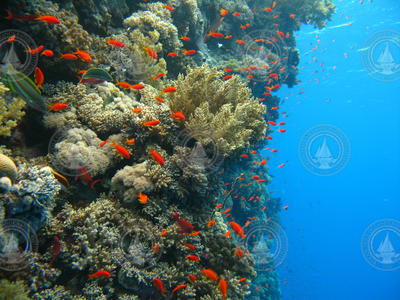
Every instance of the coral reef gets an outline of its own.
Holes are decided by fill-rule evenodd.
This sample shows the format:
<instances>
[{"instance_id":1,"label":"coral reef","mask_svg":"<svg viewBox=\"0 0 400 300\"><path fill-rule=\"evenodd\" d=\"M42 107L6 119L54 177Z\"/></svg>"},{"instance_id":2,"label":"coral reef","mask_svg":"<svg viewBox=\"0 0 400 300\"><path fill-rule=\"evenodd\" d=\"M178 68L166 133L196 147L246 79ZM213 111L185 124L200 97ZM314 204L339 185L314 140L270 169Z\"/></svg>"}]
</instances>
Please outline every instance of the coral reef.
<instances>
[{"instance_id":1,"label":"coral reef","mask_svg":"<svg viewBox=\"0 0 400 300\"><path fill-rule=\"evenodd\" d=\"M13 275L16 282L0 281L0 293L15 289L14 299L25 299L26 293L33 299L160 299L168 297L154 287L153 278L159 278L168 294L178 285L186 285L170 298L183 299L224 299L216 281L207 278L203 269L211 269L228 284L228 299L279 299L279 282L273 269L256 274L257 260L243 235L236 235L231 222L236 221L246 234L254 220L277 220L281 199L272 197L267 186L271 181L266 158L260 154L272 129L265 123L279 118L280 98L273 94L284 85L295 86L299 59L294 33L303 22L322 28L336 8L329 0L278 1L271 12L261 8L272 7L273 1L222 0L218 1L177 0L165 2L130 1L120 0L61 1L33 0L20 5L10 0L10 10L16 17L7 17L2 25L26 31L40 45L55 52L55 57L39 55L39 65L46 77L43 94L46 105L63 104L61 109L28 113L17 133L24 136L26 127L38 128L38 155L29 159L24 147L7 138L0 154L0 219L15 218L28 223L40 240L40 246L30 256L30 267ZM23 115L24 101L14 98L0 82L0 135L9 137ZM109 81L79 82L77 77L94 66L110 73ZM89 61L59 58L59 54L71 54L79 50L87 51L93 58ZM54 24L38 21L34 15L57 17L61 22ZM256 290L256 284L270 287ZM0 241L6 240L4 234L0 234Z\"/></svg>"},{"instance_id":2,"label":"coral reef","mask_svg":"<svg viewBox=\"0 0 400 300\"><path fill-rule=\"evenodd\" d=\"M9 90L1 81L0 84L0 136L10 136L12 132L12 129L18 125L18 120L19 122L26 113L22 110L25 106L25 101L21 98L10 98L8 94Z\"/></svg>"},{"instance_id":3,"label":"coral reef","mask_svg":"<svg viewBox=\"0 0 400 300\"><path fill-rule=\"evenodd\" d=\"M12 282L6 279L2 279L0 282L0 299L7 300L29 300L30 298L28 294L29 292L28 287L23 283L25 282L21 281Z\"/></svg>"},{"instance_id":4,"label":"coral reef","mask_svg":"<svg viewBox=\"0 0 400 300\"><path fill-rule=\"evenodd\" d=\"M205 66L190 70L186 76L179 76L177 81L174 82L174 86L178 89L176 93L171 96L168 103L172 111L182 111L185 115L187 119L185 126L190 132L204 131L209 133L199 140L205 148L209 147L211 142L215 142L218 149L226 156L244 149L258 141L265 132L265 123L263 117L266 108L255 99L251 97L251 91L240 81L239 77L234 77L229 80L225 81L219 78L223 75L215 69Z\"/></svg>"}]
</instances>

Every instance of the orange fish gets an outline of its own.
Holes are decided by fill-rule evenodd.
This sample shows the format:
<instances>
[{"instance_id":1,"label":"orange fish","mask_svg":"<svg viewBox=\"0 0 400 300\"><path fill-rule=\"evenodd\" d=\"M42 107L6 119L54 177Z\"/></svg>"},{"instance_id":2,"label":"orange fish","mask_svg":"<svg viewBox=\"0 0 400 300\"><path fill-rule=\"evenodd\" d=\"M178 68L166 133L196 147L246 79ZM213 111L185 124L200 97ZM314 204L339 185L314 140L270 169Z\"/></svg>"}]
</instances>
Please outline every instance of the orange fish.
<instances>
[{"instance_id":1,"label":"orange fish","mask_svg":"<svg viewBox=\"0 0 400 300\"><path fill-rule=\"evenodd\" d=\"M224 38L224 34L216 32L210 32L209 35L210 36L217 38Z\"/></svg>"},{"instance_id":2,"label":"orange fish","mask_svg":"<svg viewBox=\"0 0 400 300\"><path fill-rule=\"evenodd\" d=\"M160 235L162 236L160 237L165 237L168 233L168 231L167 230L163 230Z\"/></svg>"},{"instance_id":3,"label":"orange fish","mask_svg":"<svg viewBox=\"0 0 400 300\"><path fill-rule=\"evenodd\" d=\"M153 126L160 124L160 121L158 120L154 120L152 121L144 122L143 125L148 127Z\"/></svg>"},{"instance_id":4,"label":"orange fish","mask_svg":"<svg viewBox=\"0 0 400 300\"><path fill-rule=\"evenodd\" d=\"M272 12L272 8L265 8L264 10L267 12Z\"/></svg>"},{"instance_id":5,"label":"orange fish","mask_svg":"<svg viewBox=\"0 0 400 300\"><path fill-rule=\"evenodd\" d=\"M67 60L77 60L78 58L79 57L74 54L61 54L60 58Z\"/></svg>"},{"instance_id":6,"label":"orange fish","mask_svg":"<svg viewBox=\"0 0 400 300\"><path fill-rule=\"evenodd\" d=\"M122 88L127 89L131 88L132 85L126 82L116 82L116 85Z\"/></svg>"},{"instance_id":7,"label":"orange fish","mask_svg":"<svg viewBox=\"0 0 400 300\"><path fill-rule=\"evenodd\" d=\"M167 292L164 288L163 284L161 280L157 278L153 278L153 283L154 285L160 292L161 293L163 294Z\"/></svg>"},{"instance_id":8,"label":"orange fish","mask_svg":"<svg viewBox=\"0 0 400 300\"><path fill-rule=\"evenodd\" d=\"M61 111L67 108L68 108L69 105L61 102L57 103L56 103L50 106L49 107L49 111Z\"/></svg>"},{"instance_id":9,"label":"orange fish","mask_svg":"<svg viewBox=\"0 0 400 300\"><path fill-rule=\"evenodd\" d=\"M241 278L241 280L240 278L238 282L240 283L243 282L247 280L247 278Z\"/></svg>"},{"instance_id":10,"label":"orange fish","mask_svg":"<svg viewBox=\"0 0 400 300\"><path fill-rule=\"evenodd\" d=\"M74 54L78 56L82 61L86 62L90 62L92 61L92 57L91 56L88 52L80 50L77 50L77 51L72 54Z\"/></svg>"},{"instance_id":11,"label":"orange fish","mask_svg":"<svg viewBox=\"0 0 400 300\"><path fill-rule=\"evenodd\" d=\"M219 277L218 276L213 270L209 269L202 269L201 271L204 276L213 281L219 280L218 279Z\"/></svg>"},{"instance_id":12,"label":"orange fish","mask_svg":"<svg viewBox=\"0 0 400 300\"><path fill-rule=\"evenodd\" d=\"M188 277L189 280L193 282L197 280L197 277L195 275L191 274L189 274Z\"/></svg>"},{"instance_id":13,"label":"orange fish","mask_svg":"<svg viewBox=\"0 0 400 300\"><path fill-rule=\"evenodd\" d=\"M38 88L43 89L44 78L44 74L43 73L39 67L35 67L34 76L34 78Z\"/></svg>"},{"instance_id":14,"label":"orange fish","mask_svg":"<svg viewBox=\"0 0 400 300\"><path fill-rule=\"evenodd\" d=\"M132 108L132 112L137 113L143 112L141 111L144 109L141 108Z\"/></svg>"},{"instance_id":15,"label":"orange fish","mask_svg":"<svg viewBox=\"0 0 400 300\"><path fill-rule=\"evenodd\" d=\"M170 116L178 120L185 121L186 119L185 115L181 112L176 112L174 113Z\"/></svg>"},{"instance_id":16,"label":"orange fish","mask_svg":"<svg viewBox=\"0 0 400 300\"><path fill-rule=\"evenodd\" d=\"M215 225L216 223L216 221L214 220L210 220L207 224L207 226L211 227Z\"/></svg>"},{"instance_id":17,"label":"orange fish","mask_svg":"<svg viewBox=\"0 0 400 300\"><path fill-rule=\"evenodd\" d=\"M149 150L150 153L154 161L155 161L161 165L163 166L164 164L164 158L157 152L153 150Z\"/></svg>"},{"instance_id":18,"label":"orange fish","mask_svg":"<svg viewBox=\"0 0 400 300\"><path fill-rule=\"evenodd\" d=\"M197 53L197 51L193 49L194 50L182 50L183 53L188 56L191 55L193 55Z\"/></svg>"},{"instance_id":19,"label":"orange fish","mask_svg":"<svg viewBox=\"0 0 400 300\"><path fill-rule=\"evenodd\" d=\"M116 143L113 143L113 146L114 148L117 152L118 153L122 156L127 159L129 159L131 156L128 150L124 147Z\"/></svg>"},{"instance_id":20,"label":"orange fish","mask_svg":"<svg viewBox=\"0 0 400 300\"><path fill-rule=\"evenodd\" d=\"M293 19L294 19L296 15L294 14L290 14L289 17Z\"/></svg>"},{"instance_id":21,"label":"orange fish","mask_svg":"<svg viewBox=\"0 0 400 300\"><path fill-rule=\"evenodd\" d=\"M184 246L193 251L197 250L196 249L196 248L193 244L185 243Z\"/></svg>"},{"instance_id":22,"label":"orange fish","mask_svg":"<svg viewBox=\"0 0 400 300\"><path fill-rule=\"evenodd\" d=\"M154 80L162 77L165 75L165 74L166 73L161 73L157 75L151 78Z\"/></svg>"},{"instance_id":23,"label":"orange fish","mask_svg":"<svg viewBox=\"0 0 400 300\"><path fill-rule=\"evenodd\" d=\"M242 249L236 248L234 251L234 256L239 257L237 258L242 258L244 255L244 253Z\"/></svg>"},{"instance_id":24,"label":"orange fish","mask_svg":"<svg viewBox=\"0 0 400 300\"><path fill-rule=\"evenodd\" d=\"M166 88L163 90L163 93L172 93L177 91L177 88L171 86Z\"/></svg>"},{"instance_id":25,"label":"orange fish","mask_svg":"<svg viewBox=\"0 0 400 300\"><path fill-rule=\"evenodd\" d=\"M109 277L112 275L107 271L103 270L99 270L101 271L98 271L88 276L88 279L96 278L105 277Z\"/></svg>"},{"instance_id":26,"label":"orange fish","mask_svg":"<svg viewBox=\"0 0 400 300\"><path fill-rule=\"evenodd\" d=\"M48 57L52 57L54 56L54 52L51 50L47 49L43 51L40 55L43 55Z\"/></svg>"},{"instance_id":27,"label":"orange fish","mask_svg":"<svg viewBox=\"0 0 400 300\"><path fill-rule=\"evenodd\" d=\"M100 147L104 147L109 141L108 139L104 141L102 141L99 145Z\"/></svg>"},{"instance_id":28,"label":"orange fish","mask_svg":"<svg viewBox=\"0 0 400 300\"><path fill-rule=\"evenodd\" d=\"M225 300L227 297L227 284L226 280L222 279L221 278L218 285L222 295L222 298Z\"/></svg>"},{"instance_id":29,"label":"orange fish","mask_svg":"<svg viewBox=\"0 0 400 300\"><path fill-rule=\"evenodd\" d=\"M236 40L235 42L239 44L244 45L246 44L246 42L242 40Z\"/></svg>"},{"instance_id":30,"label":"orange fish","mask_svg":"<svg viewBox=\"0 0 400 300\"><path fill-rule=\"evenodd\" d=\"M164 5L164 9L165 8L170 11L174 11L174 8L173 7L168 5Z\"/></svg>"},{"instance_id":31,"label":"orange fish","mask_svg":"<svg viewBox=\"0 0 400 300\"><path fill-rule=\"evenodd\" d=\"M154 59L158 59L158 54L152 49L148 47L145 48L145 49L148 55Z\"/></svg>"},{"instance_id":32,"label":"orange fish","mask_svg":"<svg viewBox=\"0 0 400 300\"><path fill-rule=\"evenodd\" d=\"M284 206L283 208L286 210L288 210L289 206Z\"/></svg>"},{"instance_id":33,"label":"orange fish","mask_svg":"<svg viewBox=\"0 0 400 300\"><path fill-rule=\"evenodd\" d=\"M113 46L120 48L122 48L126 46L123 42L117 40L109 39L105 41L107 42L105 43L107 43Z\"/></svg>"},{"instance_id":34,"label":"orange fish","mask_svg":"<svg viewBox=\"0 0 400 300\"><path fill-rule=\"evenodd\" d=\"M239 17L241 16L241 13L239 12L235 12L231 15Z\"/></svg>"},{"instance_id":35,"label":"orange fish","mask_svg":"<svg viewBox=\"0 0 400 300\"><path fill-rule=\"evenodd\" d=\"M197 236L201 234L201 231L195 231L197 232L194 232L188 233L192 236Z\"/></svg>"},{"instance_id":36,"label":"orange fish","mask_svg":"<svg viewBox=\"0 0 400 300\"><path fill-rule=\"evenodd\" d=\"M286 129L278 129L278 131L282 133L286 132Z\"/></svg>"},{"instance_id":37,"label":"orange fish","mask_svg":"<svg viewBox=\"0 0 400 300\"><path fill-rule=\"evenodd\" d=\"M173 293L177 291L187 287L187 285L182 284L177 286L172 290L171 295L173 295Z\"/></svg>"},{"instance_id":38,"label":"orange fish","mask_svg":"<svg viewBox=\"0 0 400 300\"><path fill-rule=\"evenodd\" d=\"M242 239L246 237L246 235L244 233L243 228L237 223L232 221L230 222L229 223L229 224L233 230L234 230L236 234L242 238Z\"/></svg>"},{"instance_id":39,"label":"orange fish","mask_svg":"<svg viewBox=\"0 0 400 300\"><path fill-rule=\"evenodd\" d=\"M157 96L156 95L155 99L157 102L162 103L165 101L164 98Z\"/></svg>"},{"instance_id":40,"label":"orange fish","mask_svg":"<svg viewBox=\"0 0 400 300\"><path fill-rule=\"evenodd\" d=\"M133 85L130 85L131 90L132 89L139 90L145 88L145 86L141 84L137 84Z\"/></svg>"},{"instance_id":41,"label":"orange fish","mask_svg":"<svg viewBox=\"0 0 400 300\"><path fill-rule=\"evenodd\" d=\"M227 72L233 72L234 70L230 68L225 68L224 71Z\"/></svg>"},{"instance_id":42,"label":"orange fish","mask_svg":"<svg viewBox=\"0 0 400 300\"><path fill-rule=\"evenodd\" d=\"M42 45L34 49L29 49L25 51L29 53L32 54L36 54L41 52L44 48L44 46Z\"/></svg>"},{"instance_id":43,"label":"orange fish","mask_svg":"<svg viewBox=\"0 0 400 300\"><path fill-rule=\"evenodd\" d=\"M225 36L225 39L229 39L233 38L233 35L229 35Z\"/></svg>"},{"instance_id":44,"label":"orange fish","mask_svg":"<svg viewBox=\"0 0 400 300\"><path fill-rule=\"evenodd\" d=\"M276 1L273 1L272 6L272 8L275 8L277 4Z\"/></svg>"},{"instance_id":45,"label":"orange fish","mask_svg":"<svg viewBox=\"0 0 400 300\"><path fill-rule=\"evenodd\" d=\"M281 168L285 166L284 162L283 164L281 164L277 167Z\"/></svg>"},{"instance_id":46,"label":"orange fish","mask_svg":"<svg viewBox=\"0 0 400 300\"><path fill-rule=\"evenodd\" d=\"M149 196L148 198L148 196L140 192L138 195L138 200L140 204L146 204L148 201Z\"/></svg>"},{"instance_id":47,"label":"orange fish","mask_svg":"<svg viewBox=\"0 0 400 300\"><path fill-rule=\"evenodd\" d=\"M178 53L176 52L170 52L166 55L169 57L174 57L178 56Z\"/></svg>"},{"instance_id":48,"label":"orange fish","mask_svg":"<svg viewBox=\"0 0 400 300\"><path fill-rule=\"evenodd\" d=\"M193 255L189 255L187 256L186 257L186 258L192 261L196 262L200 262L200 258L197 256Z\"/></svg>"},{"instance_id":49,"label":"orange fish","mask_svg":"<svg viewBox=\"0 0 400 300\"><path fill-rule=\"evenodd\" d=\"M40 16L36 18L35 19L35 20L44 22L50 24L59 24L60 22L61 21L57 18L53 16L45 15L47 16Z\"/></svg>"},{"instance_id":50,"label":"orange fish","mask_svg":"<svg viewBox=\"0 0 400 300\"><path fill-rule=\"evenodd\" d=\"M10 36L7 41L9 43L13 43L15 41L16 37L15 33L14 35Z\"/></svg>"},{"instance_id":51,"label":"orange fish","mask_svg":"<svg viewBox=\"0 0 400 300\"><path fill-rule=\"evenodd\" d=\"M126 138L125 143L131 145L129 144L134 144L135 143L135 139L133 138L129 139L127 139Z\"/></svg>"},{"instance_id":52,"label":"orange fish","mask_svg":"<svg viewBox=\"0 0 400 300\"><path fill-rule=\"evenodd\" d=\"M234 76L232 75L227 75L222 78L225 80L227 80L232 78Z\"/></svg>"},{"instance_id":53,"label":"orange fish","mask_svg":"<svg viewBox=\"0 0 400 300\"><path fill-rule=\"evenodd\" d=\"M180 39L185 41L189 41L192 39L189 37L183 36L185 37L181 37Z\"/></svg>"},{"instance_id":54,"label":"orange fish","mask_svg":"<svg viewBox=\"0 0 400 300\"><path fill-rule=\"evenodd\" d=\"M229 14L229 11L225 10L226 9L221 9L220 11L220 15L223 16L225 16Z\"/></svg>"}]
</instances>

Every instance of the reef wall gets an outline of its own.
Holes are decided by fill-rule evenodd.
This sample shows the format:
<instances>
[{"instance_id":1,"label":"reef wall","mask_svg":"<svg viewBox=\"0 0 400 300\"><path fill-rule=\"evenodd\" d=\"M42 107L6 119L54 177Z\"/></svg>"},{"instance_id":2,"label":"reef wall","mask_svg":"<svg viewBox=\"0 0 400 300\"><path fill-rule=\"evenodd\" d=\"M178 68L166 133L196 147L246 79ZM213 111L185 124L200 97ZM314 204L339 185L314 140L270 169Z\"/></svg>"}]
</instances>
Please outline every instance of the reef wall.
<instances>
[{"instance_id":1,"label":"reef wall","mask_svg":"<svg viewBox=\"0 0 400 300\"><path fill-rule=\"evenodd\" d=\"M24 75L3 68L0 89L0 202L0 280L0 295L7 299L97 299L280 299L279 282L272 261L261 269L245 235L256 222L279 222L280 200L269 195L268 160L259 153L267 144L274 122L279 116L279 98L273 95L282 85L295 86L299 58L293 33L304 23L323 27L336 7L328 0L234 1L180 0L161 2L112 0L68 1L33 0L29 1L6 1L0 28L4 33L14 29L3 41L3 58L13 42L10 38L22 31L29 35L38 47L36 69ZM43 91L37 89L40 79L37 68L44 74ZM37 18L51 15L55 19Z\"/></svg>"}]
</instances>

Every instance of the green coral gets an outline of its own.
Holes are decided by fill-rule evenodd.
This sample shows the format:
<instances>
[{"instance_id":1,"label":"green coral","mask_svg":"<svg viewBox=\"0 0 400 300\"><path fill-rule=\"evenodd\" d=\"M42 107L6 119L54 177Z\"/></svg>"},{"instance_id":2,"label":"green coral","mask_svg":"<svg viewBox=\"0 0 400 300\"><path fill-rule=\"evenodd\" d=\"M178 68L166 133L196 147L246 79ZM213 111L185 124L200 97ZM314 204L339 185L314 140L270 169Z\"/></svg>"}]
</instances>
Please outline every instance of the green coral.
<instances>
[{"instance_id":1,"label":"green coral","mask_svg":"<svg viewBox=\"0 0 400 300\"><path fill-rule=\"evenodd\" d=\"M207 134L200 134L199 141L205 148L209 147L214 141L219 150L227 157L234 152L250 146L260 139L265 132L266 127L263 115L265 112L265 106L259 103L256 99L251 96L251 91L237 76L225 81L221 79L222 73L213 68L205 65L191 70L186 76L180 75L173 85L177 88L177 92L170 97L169 102L170 109L174 112L180 111L184 113L187 119L185 125L189 132L198 133L202 131Z\"/></svg>"},{"instance_id":2,"label":"green coral","mask_svg":"<svg viewBox=\"0 0 400 300\"><path fill-rule=\"evenodd\" d=\"M12 282L6 279L2 279L0 282L0 299L5 300L27 300L31 299L29 298L27 288L23 281L20 281Z\"/></svg>"},{"instance_id":3,"label":"green coral","mask_svg":"<svg viewBox=\"0 0 400 300\"><path fill-rule=\"evenodd\" d=\"M18 125L18 121L21 120L25 113L23 109L26 103L22 98L14 98L10 101L6 97L8 91L10 90L0 81L0 136L10 136L12 132L12 129Z\"/></svg>"}]
</instances>

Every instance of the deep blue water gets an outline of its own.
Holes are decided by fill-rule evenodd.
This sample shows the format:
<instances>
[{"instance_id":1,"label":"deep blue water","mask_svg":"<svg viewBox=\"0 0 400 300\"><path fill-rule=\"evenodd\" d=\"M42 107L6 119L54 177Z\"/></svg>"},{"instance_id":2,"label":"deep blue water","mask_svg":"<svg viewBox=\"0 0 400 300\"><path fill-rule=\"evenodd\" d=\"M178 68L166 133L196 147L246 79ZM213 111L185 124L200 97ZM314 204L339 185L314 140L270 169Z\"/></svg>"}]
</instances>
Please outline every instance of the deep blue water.
<instances>
[{"instance_id":1,"label":"deep blue water","mask_svg":"<svg viewBox=\"0 0 400 300\"><path fill-rule=\"evenodd\" d=\"M289 239L288 256L278 270L281 276L283 300L329 300L333 299L350 300L400 300L400 270L381 271L368 264L361 253L361 240L363 233L372 222L383 219L399 219L400 207L399 197L400 139L400 81L380 81L370 76L363 65L361 57L366 42L375 32L393 30L400 32L400 1L384 0L371 3L367 1L361 5L359 1L336 1L337 12L327 28L321 31L304 27L298 33L298 47L301 52L300 75L301 84L292 89L282 89L279 93L282 98L288 97L280 109L287 112L290 117L279 119L287 123L285 134L275 133L272 145L281 151L272 155L270 171L275 177L270 190L282 197L284 205L289 205L289 210L281 213L282 224ZM304 167L299 158L299 143L308 128L321 124L331 124L340 128L346 135L351 145L350 160L340 172L331 176L315 176ZM391 241L396 252L400 253L400 241L394 236ZM394 47L392 55L400 64L400 55ZM345 23L353 23L347 26L331 28ZM284 168L276 167L282 162L287 162ZM318 50L311 51L318 44Z\"/></svg>"}]
</instances>

